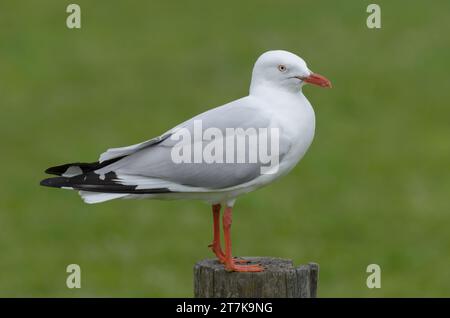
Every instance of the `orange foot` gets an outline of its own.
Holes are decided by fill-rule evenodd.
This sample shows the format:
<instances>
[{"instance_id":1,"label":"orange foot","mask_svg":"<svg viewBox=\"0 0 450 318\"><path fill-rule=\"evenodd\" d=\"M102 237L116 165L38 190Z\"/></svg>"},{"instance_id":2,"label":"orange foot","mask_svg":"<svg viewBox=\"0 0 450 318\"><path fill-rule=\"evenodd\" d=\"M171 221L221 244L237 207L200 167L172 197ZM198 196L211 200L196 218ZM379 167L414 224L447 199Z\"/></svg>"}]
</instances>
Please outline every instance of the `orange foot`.
<instances>
[{"instance_id":1,"label":"orange foot","mask_svg":"<svg viewBox=\"0 0 450 318\"><path fill-rule=\"evenodd\" d=\"M264 270L262 266L258 265L240 265L236 264L237 262L233 259L230 261L226 261L225 264L225 270L229 271L242 272L260 272Z\"/></svg>"},{"instance_id":2,"label":"orange foot","mask_svg":"<svg viewBox=\"0 0 450 318\"><path fill-rule=\"evenodd\" d=\"M251 262L251 261L243 259L237 257L233 257L234 262L238 264L247 264Z\"/></svg>"},{"instance_id":3,"label":"orange foot","mask_svg":"<svg viewBox=\"0 0 450 318\"><path fill-rule=\"evenodd\" d=\"M211 248L214 253L218 259L220 263L225 264L226 260L225 255L222 250L220 246L214 243L212 243L207 247ZM238 264L246 264L251 262L248 260L238 258L234 257L233 260Z\"/></svg>"}]
</instances>

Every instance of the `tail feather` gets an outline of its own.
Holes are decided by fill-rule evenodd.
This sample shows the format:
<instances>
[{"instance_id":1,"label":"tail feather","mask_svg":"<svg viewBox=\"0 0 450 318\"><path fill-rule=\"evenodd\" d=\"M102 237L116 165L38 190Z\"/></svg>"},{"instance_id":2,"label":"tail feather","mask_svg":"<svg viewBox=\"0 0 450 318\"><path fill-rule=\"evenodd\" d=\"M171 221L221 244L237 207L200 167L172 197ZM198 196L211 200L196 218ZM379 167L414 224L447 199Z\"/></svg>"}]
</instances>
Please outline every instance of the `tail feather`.
<instances>
[{"instance_id":1,"label":"tail feather","mask_svg":"<svg viewBox=\"0 0 450 318\"><path fill-rule=\"evenodd\" d=\"M122 198L123 198L129 195L128 194L118 193L105 193L97 192L83 191L79 191L79 194L85 203L92 204L99 203L115 199Z\"/></svg>"}]
</instances>

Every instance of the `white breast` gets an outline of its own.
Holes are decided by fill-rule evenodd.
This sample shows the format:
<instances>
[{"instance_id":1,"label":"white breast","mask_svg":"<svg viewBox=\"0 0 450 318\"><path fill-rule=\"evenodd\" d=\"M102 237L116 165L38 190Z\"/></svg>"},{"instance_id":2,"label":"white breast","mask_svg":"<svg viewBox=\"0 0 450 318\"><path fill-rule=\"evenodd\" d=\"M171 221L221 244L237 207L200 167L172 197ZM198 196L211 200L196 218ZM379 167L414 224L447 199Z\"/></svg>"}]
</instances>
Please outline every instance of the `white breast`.
<instances>
[{"instance_id":1,"label":"white breast","mask_svg":"<svg viewBox=\"0 0 450 318\"><path fill-rule=\"evenodd\" d=\"M287 136L291 141L291 149L283 161L292 169L304 155L313 141L315 130L315 115L312 106L303 94L299 94L297 100L284 109L280 115L280 119L283 129Z\"/></svg>"},{"instance_id":2,"label":"white breast","mask_svg":"<svg viewBox=\"0 0 450 318\"><path fill-rule=\"evenodd\" d=\"M278 177L287 173L294 167L304 155L313 141L315 129L315 116L314 111L310 103L302 93L296 94L289 94L270 103L274 127L279 127L283 135L290 143L290 149L281 162L279 172L276 177Z\"/></svg>"}]
</instances>

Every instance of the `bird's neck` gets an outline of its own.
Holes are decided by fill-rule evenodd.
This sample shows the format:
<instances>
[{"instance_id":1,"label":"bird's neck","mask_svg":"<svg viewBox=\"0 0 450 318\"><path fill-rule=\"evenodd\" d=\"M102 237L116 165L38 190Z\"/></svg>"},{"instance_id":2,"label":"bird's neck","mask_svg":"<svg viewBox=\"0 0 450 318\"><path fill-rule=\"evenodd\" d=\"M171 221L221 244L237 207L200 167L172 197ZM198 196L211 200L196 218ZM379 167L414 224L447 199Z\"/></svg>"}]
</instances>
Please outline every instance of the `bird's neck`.
<instances>
[{"instance_id":1,"label":"bird's neck","mask_svg":"<svg viewBox=\"0 0 450 318\"><path fill-rule=\"evenodd\" d=\"M283 99L300 99L304 97L302 90L297 87L293 88L281 87L277 87L272 85L268 85L265 83L252 83L249 93L250 95L262 98L267 100L276 99L278 100Z\"/></svg>"}]
</instances>

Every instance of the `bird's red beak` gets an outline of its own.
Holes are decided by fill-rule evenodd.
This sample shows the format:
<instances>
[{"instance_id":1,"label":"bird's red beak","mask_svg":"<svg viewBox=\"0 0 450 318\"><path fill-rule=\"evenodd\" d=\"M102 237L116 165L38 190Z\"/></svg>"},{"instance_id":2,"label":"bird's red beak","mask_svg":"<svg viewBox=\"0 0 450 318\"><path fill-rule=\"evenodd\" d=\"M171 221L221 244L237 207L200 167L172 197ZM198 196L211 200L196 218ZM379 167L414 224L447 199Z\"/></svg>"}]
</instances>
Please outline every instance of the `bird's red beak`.
<instances>
[{"instance_id":1,"label":"bird's red beak","mask_svg":"<svg viewBox=\"0 0 450 318\"><path fill-rule=\"evenodd\" d=\"M307 77L303 77L302 79L304 82L319 86L325 88L330 88L332 87L331 83L328 79L323 76L319 74L312 73L312 74Z\"/></svg>"}]
</instances>

